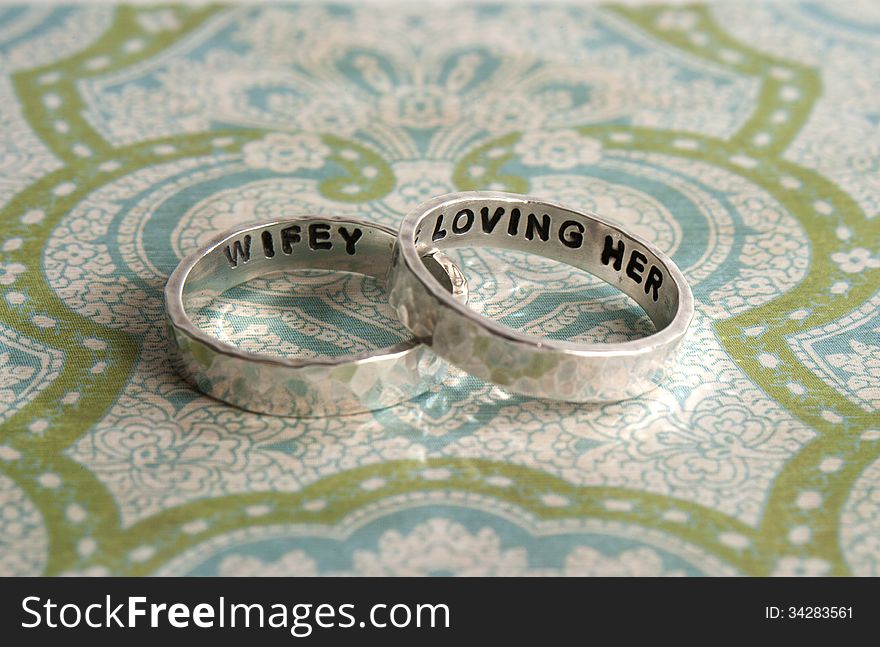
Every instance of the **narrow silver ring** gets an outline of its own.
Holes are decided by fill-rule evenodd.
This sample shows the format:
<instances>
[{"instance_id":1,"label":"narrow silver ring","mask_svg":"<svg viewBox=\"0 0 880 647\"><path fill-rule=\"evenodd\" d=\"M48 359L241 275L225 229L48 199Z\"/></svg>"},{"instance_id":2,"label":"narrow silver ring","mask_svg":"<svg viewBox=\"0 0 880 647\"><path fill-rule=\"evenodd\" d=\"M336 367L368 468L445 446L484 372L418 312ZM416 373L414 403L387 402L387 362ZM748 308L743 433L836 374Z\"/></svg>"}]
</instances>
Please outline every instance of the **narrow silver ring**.
<instances>
[{"instance_id":1,"label":"narrow silver ring","mask_svg":"<svg viewBox=\"0 0 880 647\"><path fill-rule=\"evenodd\" d=\"M188 313L195 313L230 288L257 277L294 269L329 269L364 274L385 281L397 232L384 226L352 218L321 216L305 216L259 223L227 231L181 261L165 285L165 304L171 335L178 350L178 368L182 375L201 392L246 410L283 416L310 417L345 415L389 407L422 394L442 377L447 365L426 346L413 338L386 348L346 356L309 359L290 358L253 353L217 339L194 325ZM454 299L466 299L466 282L444 255L438 254L424 260Z\"/></svg>"},{"instance_id":2,"label":"narrow silver ring","mask_svg":"<svg viewBox=\"0 0 880 647\"><path fill-rule=\"evenodd\" d=\"M672 260L645 240L596 215L532 197L500 192L463 192L438 197L415 208L403 219L389 277L389 299L404 325L418 337L430 339L433 350L450 363L475 376L498 385L511 393L572 402L610 402L636 397L655 387L666 377L694 313L693 295L682 273ZM636 300L652 320L658 332L644 338L620 343L592 344L553 340L519 332L484 317L446 294L420 258L425 254L463 246L487 246L529 252L567 263L597 276Z\"/></svg>"}]
</instances>

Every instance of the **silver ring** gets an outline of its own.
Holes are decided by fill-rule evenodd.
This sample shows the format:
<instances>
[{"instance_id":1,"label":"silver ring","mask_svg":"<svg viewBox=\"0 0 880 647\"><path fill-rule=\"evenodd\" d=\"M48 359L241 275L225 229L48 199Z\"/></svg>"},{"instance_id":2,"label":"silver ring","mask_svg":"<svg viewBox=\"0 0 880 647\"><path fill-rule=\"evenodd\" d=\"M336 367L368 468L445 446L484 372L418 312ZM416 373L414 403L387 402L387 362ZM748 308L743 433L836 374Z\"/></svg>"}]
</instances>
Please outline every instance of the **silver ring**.
<instances>
[{"instance_id":1,"label":"silver ring","mask_svg":"<svg viewBox=\"0 0 880 647\"><path fill-rule=\"evenodd\" d=\"M399 233L389 280L389 299L404 325L417 336L431 340L432 350L452 364L512 393L573 402L609 402L635 397L655 387L667 374L694 313L693 295L682 273L671 259L645 240L598 216L527 196L498 192L466 192L443 195L417 207L405 217ZM650 316L658 332L643 338L621 343L591 344L552 340L516 331L479 315L444 292L421 260L423 254L463 246L488 246L524 251L558 260L592 273L633 298Z\"/></svg>"},{"instance_id":2,"label":"silver ring","mask_svg":"<svg viewBox=\"0 0 880 647\"><path fill-rule=\"evenodd\" d=\"M225 232L180 262L165 286L166 310L172 336L179 351L178 367L183 376L203 393L246 410L283 416L312 417L350 414L389 407L422 394L442 376L447 365L428 348L413 338L387 348L347 356L311 359L297 359L253 353L221 341L195 326L187 313L195 313L225 291L255 277L292 269L330 269L359 273L385 281L397 232L384 226L352 218L305 216L255 224ZM435 254L425 259L427 271L433 271L453 299L465 299L467 286L462 276L443 254Z\"/></svg>"}]
</instances>

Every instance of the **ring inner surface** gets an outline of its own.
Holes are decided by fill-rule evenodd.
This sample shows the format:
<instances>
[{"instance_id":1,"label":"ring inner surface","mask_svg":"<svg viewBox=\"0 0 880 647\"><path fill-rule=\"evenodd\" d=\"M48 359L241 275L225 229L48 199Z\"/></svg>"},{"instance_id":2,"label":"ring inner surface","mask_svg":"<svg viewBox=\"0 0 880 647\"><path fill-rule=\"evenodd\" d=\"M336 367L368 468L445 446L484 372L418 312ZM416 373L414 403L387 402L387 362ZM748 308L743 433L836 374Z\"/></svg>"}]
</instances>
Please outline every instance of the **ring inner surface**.
<instances>
[{"instance_id":1,"label":"ring inner surface","mask_svg":"<svg viewBox=\"0 0 880 647\"><path fill-rule=\"evenodd\" d=\"M184 311L190 316L231 288L256 278L273 273L305 269L322 269L363 274L385 282L395 236L386 231L361 224L315 218L271 224L243 230L227 238L196 262L186 278L182 292Z\"/></svg>"},{"instance_id":2,"label":"ring inner surface","mask_svg":"<svg viewBox=\"0 0 880 647\"><path fill-rule=\"evenodd\" d=\"M349 359L379 352L397 352L412 346L411 335L396 318L386 298L386 276L395 235L379 226L318 216L250 227L225 238L192 263L181 292L185 315L199 332L239 350L294 361Z\"/></svg>"},{"instance_id":3,"label":"ring inner surface","mask_svg":"<svg viewBox=\"0 0 880 647\"><path fill-rule=\"evenodd\" d=\"M421 255L428 249L446 250L461 247L493 247L535 254L566 263L596 276L625 293L643 308L659 331L672 321L678 309L678 288L666 264L642 243L615 226L606 224L587 215L551 205L521 201L481 199L438 206L423 215L415 231L415 242Z\"/></svg>"}]
</instances>

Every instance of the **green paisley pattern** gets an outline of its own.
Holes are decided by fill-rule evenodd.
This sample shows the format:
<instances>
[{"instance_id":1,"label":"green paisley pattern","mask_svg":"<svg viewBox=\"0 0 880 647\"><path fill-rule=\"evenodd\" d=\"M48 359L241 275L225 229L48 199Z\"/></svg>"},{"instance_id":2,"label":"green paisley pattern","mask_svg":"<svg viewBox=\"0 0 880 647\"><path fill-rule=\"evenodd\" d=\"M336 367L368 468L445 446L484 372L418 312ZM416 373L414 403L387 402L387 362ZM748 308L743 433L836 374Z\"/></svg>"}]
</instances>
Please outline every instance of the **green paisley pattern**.
<instances>
[{"instance_id":1,"label":"green paisley pattern","mask_svg":"<svg viewBox=\"0 0 880 647\"><path fill-rule=\"evenodd\" d=\"M457 5L424 11L415 4L241 6L0 6L0 574L727 575L880 575L880 226L880 10L867 3L657 5ZM238 223L305 212L351 214L393 225L414 205L439 193L472 188L527 192L591 209L621 221L674 256L693 286L698 313L670 382L643 398L604 406L577 406L517 397L453 370L425 396L386 410L343 418L296 420L248 414L197 394L172 373L161 290L177 261L217 231ZM255 281L230 292L196 315L200 326L244 348L289 355L340 354L388 345L404 335L384 301L383 285L365 277L313 272ZM628 299L584 274L544 259L489 250L466 250L456 258L471 283L471 307L510 326L551 337L613 341L651 333L651 324Z\"/></svg>"}]
</instances>

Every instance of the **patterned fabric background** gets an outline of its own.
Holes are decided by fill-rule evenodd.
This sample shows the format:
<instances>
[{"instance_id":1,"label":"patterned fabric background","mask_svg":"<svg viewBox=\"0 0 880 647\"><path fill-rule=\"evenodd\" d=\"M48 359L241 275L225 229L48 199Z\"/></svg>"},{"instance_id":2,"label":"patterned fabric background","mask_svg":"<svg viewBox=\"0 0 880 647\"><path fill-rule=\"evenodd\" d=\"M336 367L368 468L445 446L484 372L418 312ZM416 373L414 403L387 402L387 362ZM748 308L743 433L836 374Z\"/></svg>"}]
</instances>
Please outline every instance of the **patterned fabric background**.
<instances>
[{"instance_id":1,"label":"patterned fabric background","mask_svg":"<svg viewBox=\"0 0 880 647\"><path fill-rule=\"evenodd\" d=\"M321 5L254 7L0 6L0 574L507 574L674 575L725 574L880 575L880 240L880 6L877 2L678 5ZM255 219L308 212L354 214L395 225L410 207L435 194L480 187L526 192L591 209L623 222L673 255L693 286L698 311L674 377L647 397L605 406L577 406L511 396L451 369L443 384L416 400L375 414L298 421L250 414L198 395L173 374L163 317L162 286L179 259L220 229ZM376 281L327 272L260 280L234 291L198 315L201 325L246 348L285 354L337 354L386 344L403 336ZM473 308L517 328L556 337L611 340L648 334L652 324L620 294L555 262L482 250L457 257L471 281Z\"/></svg>"}]
</instances>

